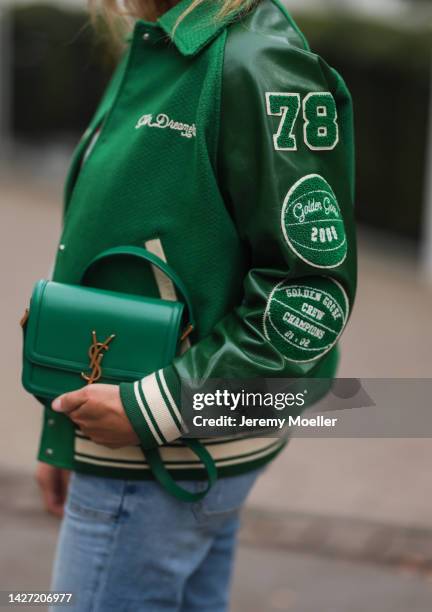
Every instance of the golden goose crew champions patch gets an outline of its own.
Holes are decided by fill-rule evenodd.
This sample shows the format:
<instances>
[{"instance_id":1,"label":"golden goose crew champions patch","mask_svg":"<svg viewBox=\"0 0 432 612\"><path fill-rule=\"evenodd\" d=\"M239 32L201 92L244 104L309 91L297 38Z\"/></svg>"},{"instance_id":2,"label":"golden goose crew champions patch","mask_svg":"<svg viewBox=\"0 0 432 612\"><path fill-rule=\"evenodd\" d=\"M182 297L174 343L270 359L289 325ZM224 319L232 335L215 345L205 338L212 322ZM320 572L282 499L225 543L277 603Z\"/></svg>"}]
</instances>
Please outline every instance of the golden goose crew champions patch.
<instances>
[{"instance_id":1,"label":"golden goose crew champions patch","mask_svg":"<svg viewBox=\"0 0 432 612\"><path fill-rule=\"evenodd\" d=\"M303 261L317 268L333 268L340 265L345 259L347 252L347 245L344 224L341 213L335 194L327 181L322 177L316 174L311 174L304 177L295 183L286 196L282 209L281 222L283 234L289 246Z\"/></svg>"},{"instance_id":2,"label":"golden goose crew champions patch","mask_svg":"<svg viewBox=\"0 0 432 612\"><path fill-rule=\"evenodd\" d=\"M320 357L331 349L337 341L345 325L349 310L348 299L342 286L334 280L324 277L311 277L304 281L298 281L293 285L287 280L281 282L274 288L269 297L264 317L264 330L267 340L289 361L299 363L311 361Z\"/></svg>"}]
</instances>

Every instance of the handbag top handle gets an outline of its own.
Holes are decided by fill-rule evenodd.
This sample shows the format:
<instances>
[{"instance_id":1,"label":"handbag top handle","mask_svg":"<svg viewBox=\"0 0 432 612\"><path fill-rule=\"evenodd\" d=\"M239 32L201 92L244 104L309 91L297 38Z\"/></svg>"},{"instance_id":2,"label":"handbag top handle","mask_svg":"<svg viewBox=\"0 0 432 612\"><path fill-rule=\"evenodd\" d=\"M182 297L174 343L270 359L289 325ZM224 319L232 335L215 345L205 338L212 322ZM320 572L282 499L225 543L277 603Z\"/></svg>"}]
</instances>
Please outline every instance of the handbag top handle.
<instances>
[{"instance_id":1,"label":"handbag top handle","mask_svg":"<svg viewBox=\"0 0 432 612\"><path fill-rule=\"evenodd\" d=\"M157 256L142 247L132 246L121 246L115 247L105 250L100 253L89 263L82 276L81 281L81 285L87 285L86 280L89 273L92 268L103 260L122 257L126 258L131 257L139 259L155 266L159 269L174 283L185 303L187 307L189 318L188 324L182 338L186 337L195 327L195 321L191 301L186 288L184 284L180 278L170 266Z\"/></svg>"}]
</instances>

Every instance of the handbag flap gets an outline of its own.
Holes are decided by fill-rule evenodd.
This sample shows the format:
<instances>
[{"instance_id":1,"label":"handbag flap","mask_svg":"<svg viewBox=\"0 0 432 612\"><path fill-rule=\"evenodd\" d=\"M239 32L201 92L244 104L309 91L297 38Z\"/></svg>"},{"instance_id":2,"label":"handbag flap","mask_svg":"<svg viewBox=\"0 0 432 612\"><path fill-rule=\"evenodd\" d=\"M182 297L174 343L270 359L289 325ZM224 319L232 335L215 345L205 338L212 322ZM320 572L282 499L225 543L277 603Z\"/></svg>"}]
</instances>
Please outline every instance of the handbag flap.
<instances>
[{"instance_id":1,"label":"handbag flap","mask_svg":"<svg viewBox=\"0 0 432 612\"><path fill-rule=\"evenodd\" d=\"M78 373L91 371L91 353L95 354L93 331L97 342L104 343L108 346L98 353L103 355L101 363L104 379L125 380L134 380L167 365L176 354L184 305L178 302L48 281L41 281L35 286L30 307L30 317L27 325L24 351L26 359L36 365ZM111 341L107 342L113 334Z\"/></svg>"}]
</instances>

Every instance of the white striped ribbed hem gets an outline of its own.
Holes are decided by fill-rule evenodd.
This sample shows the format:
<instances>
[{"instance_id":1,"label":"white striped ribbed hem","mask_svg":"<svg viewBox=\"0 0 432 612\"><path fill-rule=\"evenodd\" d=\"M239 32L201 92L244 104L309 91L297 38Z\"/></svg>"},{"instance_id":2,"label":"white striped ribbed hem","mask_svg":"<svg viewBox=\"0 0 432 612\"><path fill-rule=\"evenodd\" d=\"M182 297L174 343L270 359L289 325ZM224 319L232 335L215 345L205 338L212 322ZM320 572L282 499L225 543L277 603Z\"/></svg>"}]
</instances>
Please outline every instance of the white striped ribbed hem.
<instances>
[{"instance_id":1,"label":"white striped ribbed hem","mask_svg":"<svg viewBox=\"0 0 432 612\"><path fill-rule=\"evenodd\" d=\"M95 443L88 439L75 435L75 459L81 463L85 463L115 467L126 469L148 469L148 465L145 460L145 453L138 447L128 447L117 449L110 449ZM247 463L262 458L271 453L285 443L285 439L261 438L249 438L211 445L206 447L212 456L217 466L222 467ZM163 460L169 469L202 469L202 463L187 446L172 446L170 447L161 447L159 451Z\"/></svg>"}]
</instances>

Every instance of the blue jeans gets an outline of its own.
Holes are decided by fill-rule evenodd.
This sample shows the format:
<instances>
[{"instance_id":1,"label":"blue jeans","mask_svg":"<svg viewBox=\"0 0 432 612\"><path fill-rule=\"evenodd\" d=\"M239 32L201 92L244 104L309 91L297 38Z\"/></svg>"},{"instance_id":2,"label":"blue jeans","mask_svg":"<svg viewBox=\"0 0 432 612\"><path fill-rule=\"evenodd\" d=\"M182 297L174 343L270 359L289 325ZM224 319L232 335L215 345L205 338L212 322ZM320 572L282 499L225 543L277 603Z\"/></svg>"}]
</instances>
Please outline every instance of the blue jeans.
<instances>
[{"instance_id":1,"label":"blue jeans","mask_svg":"<svg viewBox=\"0 0 432 612\"><path fill-rule=\"evenodd\" d=\"M259 470L242 475L219 480L204 500L196 504L190 504L176 500L153 481L132 481L104 478L74 473L70 482L69 493L59 539L51 590L74 593L75 604L67 608L71 612L225 612L228 608L230 579L239 520L239 511L255 481ZM204 483L190 481L179 483L193 491L203 490Z\"/></svg>"}]
</instances>

